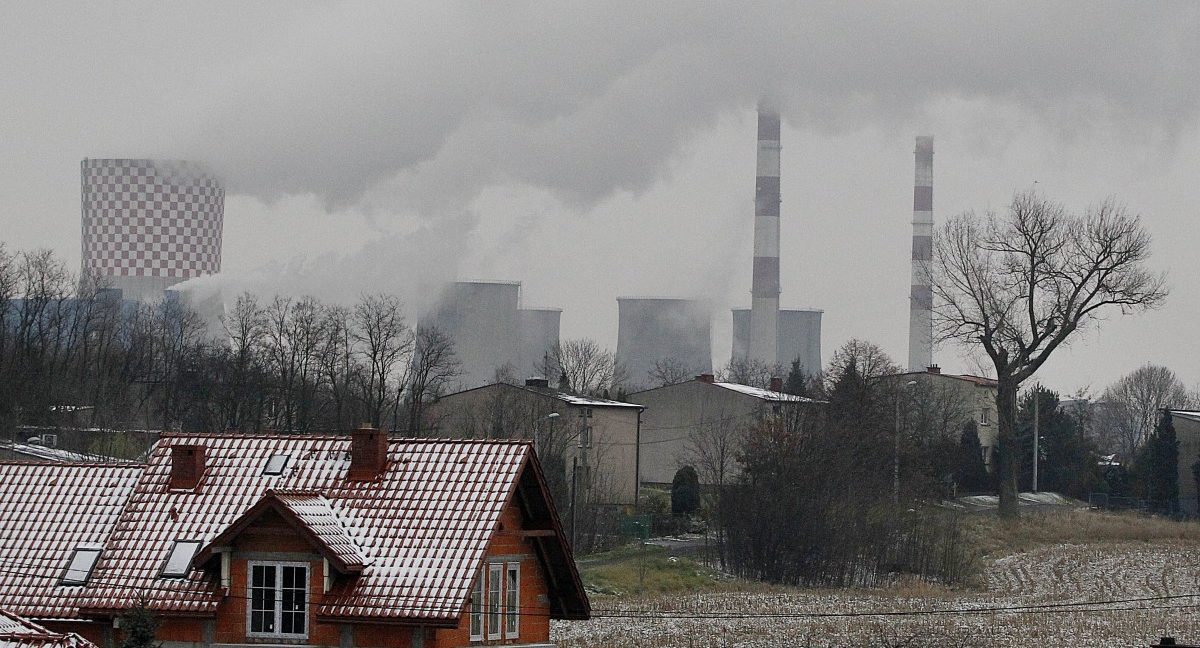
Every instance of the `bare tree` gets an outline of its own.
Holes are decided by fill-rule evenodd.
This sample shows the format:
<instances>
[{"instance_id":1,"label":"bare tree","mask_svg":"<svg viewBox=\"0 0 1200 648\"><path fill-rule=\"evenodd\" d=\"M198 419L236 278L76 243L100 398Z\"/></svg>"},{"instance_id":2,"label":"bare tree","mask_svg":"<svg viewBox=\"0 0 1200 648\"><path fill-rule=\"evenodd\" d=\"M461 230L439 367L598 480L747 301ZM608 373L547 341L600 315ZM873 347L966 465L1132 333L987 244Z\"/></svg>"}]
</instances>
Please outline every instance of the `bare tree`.
<instances>
[{"instance_id":1,"label":"bare tree","mask_svg":"<svg viewBox=\"0 0 1200 648\"><path fill-rule=\"evenodd\" d=\"M657 360L647 374L652 387L659 387L671 385L683 382L695 376L697 372L695 368L674 357L670 357Z\"/></svg>"},{"instance_id":2,"label":"bare tree","mask_svg":"<svg viewBox=\"0 0 1200 648\"><path fill-rule=\"evenodd\" d=\"M1143 267L1150 254L1150 238L1136 216L1129 215L1124 207L1110 199L1078 216L1033 192L1016 194L1005 214L990 212L981 218L970 212L954 217L938 230L931 269L937 302L934 306L940 338L983 349L996 371L1000 453L1000 514L1014 517L1017 513L1017 469L1014 419L1018 388L1076 331L1096 321L1103 313L1114 310L1124 314L1155 308L1166 298L1165 277Z\"/></svg>"},{"instance_id":3,"label":"bare tree","mask_svg":"<svg viewBox=\"0 0 1200 648\"><path fill-rule=\"evenodd\" d=\"M1102 429L1105 436L1118 444L1117 449L1126 460L1131 460L1153 432L1164 408L1189 408L1197 405L1196 395L1191 393L1173 371L1166 367L1148 364L1124 376L1105 390L1101 398L1103 405L1098 412L1094 424Z\"/></svg>"},{"instance_id":4,"label":"bare tree","mask_svg":"<svg viewBox=\"0 0 1200 648\"><path fill-rule=\"evenodd\" d=\"M555 348L551 355L553 365L558 373L560 387L575 393L597 396L617 384L623 382L624 372L617 362L614 354L590 339L567 339L561 341Z\"/></svg>"},{"instance_id":5,"label":"bare tree","mask_svg":"<svg viewBox=\"0 0 1200 648\"><path fill-rule=\"evenodd\" d=\"M900 373L901 369L883 349L872 342L853 337L836 350L829 362L825 374L829 382L842 375L848 366L853 363L858 374L868 381L888 375Z\"/></svg>"},{"instance_id":6,"label":"bare tree","mask_svg":"<svg viewBox=\"0 0 1200 648\"><path fill-rule=\"evenodd\" d=\"M397 390L402 390L401 362L413 349L413 335L405 321L399 299L390 295L364 295L353 310L354 331L353 336L361 362L361 370L357 377L357 396L364 409L363 415L372 426L381 427L390 405L394 419L398 402Z\"/></svg>"},{"instance_id":7,"label":"bare tree","mask_svg":"<svg viewBox=\"0 0 1200 648\"><path fill-rule=\"evenodd\" d=\"M423 428L422 416L425 402L431 398L437 398L453 378L460 374L460 363L455 355L453 341L451 337L434 326L418 326L416 333L414 354L408 370L408 434L417 435Z\"/></svg>"},{"instance_id":8,"label":"bare tree","mask_svg":"<svg viewBox=\"0 0 1200 648\"><path fill-rule=\"evenodd\" d=\"M776 363L772 364L756 359L733 359L728 365L717 372L717 378L723 382L729 382L764 389L769 389L772 378L782 378L786 375L786 371L782 364Z\"/></svg>"},{"instance_id":9,"label":"bare tree","mask_svg":"<svg viewBox=\"0 0 1200 648\"><path fill-rule=\"evenodd\" d=\"M223 406L223 422L226 429L235 430L257 429L260 409L255 402L258 391L254 383L260 369L263 343L268 323L267 318L255 297L247 292L237 298L232 310L222 321L230 349L230 373Z\"/></svg>"}]
</instances>

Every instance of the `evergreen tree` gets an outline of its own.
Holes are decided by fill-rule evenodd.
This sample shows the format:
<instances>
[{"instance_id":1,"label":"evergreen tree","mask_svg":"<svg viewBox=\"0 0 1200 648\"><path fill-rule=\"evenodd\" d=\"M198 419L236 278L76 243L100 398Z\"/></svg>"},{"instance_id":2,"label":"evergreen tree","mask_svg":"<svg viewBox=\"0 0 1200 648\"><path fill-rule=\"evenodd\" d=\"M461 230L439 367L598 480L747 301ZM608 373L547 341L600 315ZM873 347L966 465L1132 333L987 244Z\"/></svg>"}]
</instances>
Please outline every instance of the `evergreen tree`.
<instances>
[{"instance_id":1,"label":"evergreen tree","mask_svg":"<svg viewBox=\"0 0 1200 648\"><path fill-rule=\"evenodd\" d=\"M700 491L698 474L692 466L684 466L675 473L672 483L671 496L671 503L672 515L677 516L694 514L698 510L700 502Z\"/></svg>"},{"instance_id":2,"label":"evergreen tree","mask_svg":"<svg viewBox=\"0 0 1200 648\"><path fill-rule=\"evenodd\" d=\"M790 370L783 385L783 392L789 394L804 397L809 397L808 378L798 358L792 361Z\"/></svg>"},{"instance_id":3,"label":"evergreen tree","mask_svg":"<svg viewBox=\"0 0 1200 648\"><path fill-rule=\"evenodd\" d=\"M155 641L155 634L160 622L142 600L137 605L124 613L121 618L120 627L124 636L119 648L161 648L161 644Z\"/></svg>"},{"instance_id":4,"label":"evergreen tree","mask_svg":"<svg viewBox=\"0 0 1200 648\"><path fill-rule=\"evenodd\" d=\"M983 455L983 449L978 434L978 429L974 420L968 420L963 426L960 438L955 473L955 481L960 494L981 492L991 490L992 486Z\"/></svg>"},{"instance_id":5,"label":"evergreen tree","mask_svg":"<svg viewBox=\"0 0 1200 648\"><path fill-rule=\"evenodd\" d=\"M1156 426L1153 434L1142 449L1137 462L1137 472L1142 484L1142 496L1150 502L1151 509L1160 512L1170 512L1178 499L1178 442L1172 420L1168 412L1163 412Z\"/></svg>"}]
</instances>

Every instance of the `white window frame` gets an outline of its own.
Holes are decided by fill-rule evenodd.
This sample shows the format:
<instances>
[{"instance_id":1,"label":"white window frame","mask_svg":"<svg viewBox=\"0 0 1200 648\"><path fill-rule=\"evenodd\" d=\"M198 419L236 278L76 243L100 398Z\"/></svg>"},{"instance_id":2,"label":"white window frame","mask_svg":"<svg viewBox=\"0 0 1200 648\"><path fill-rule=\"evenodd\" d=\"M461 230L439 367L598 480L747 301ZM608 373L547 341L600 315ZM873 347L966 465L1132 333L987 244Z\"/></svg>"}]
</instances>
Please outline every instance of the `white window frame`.
<instances>
[{"instance_id":1,"label":"white window frame","mask_svg":"<svg viewBox=\"0 0 1200 648\"><path fill-rule=\"evenodd\" d=\"M246 636L261 638L308 639L311 616L311 591L312 565L307 562L281 561L247 561L246 582ZM256 632L252 630L253 594L253 570L255 566L275 567L274 602L274 632ZM304 626L302 634L282 632L283 609L283 571L284 567L300 567L305 569L304 590Z\"/></svg>"},{"instance_id":2,"label":"white window frame","mask_svg":"<svg viewBox=\"0 0 1200 648\"><path fill-rule=\"evenodd\" d=\"M485 569L481 569L477 579L476 579L472 596L471 617L469 621L469 633L471 641L482 641L484 637L485 593Z\"/></svg>"},{"instance_id":3,"label":"white window frame","mask_svg":"<svg viewBox=\"0 0 1200 648\"><path fill-rule=\"evenodd\" d=\"M487 588L485 620L487 640L497 640L502 637L503 621L503 585L505 574L504 563L496 562L487 564Z\"/></svg>"},{"instance_id":4,"label":"white window frame","mask_svg":"<svg viewBox=\"0 0 1200 648\"><path fill-rule=\"evenodd\" d=\"M514 639L520 636L520 562L508 562L504 571L505 575L504 590L504 633L506 639Z\"/></svg>"},{"instance_id":5,"label":"white window frame","mask_svg":"<svg viewBox=\"0 0 1200 648\"><path fill-rule=\"evenodd\" d=\"M982 407L980 410L980 425L990 425L989 409L986 407Z\"/></svg>"}]
</instances>

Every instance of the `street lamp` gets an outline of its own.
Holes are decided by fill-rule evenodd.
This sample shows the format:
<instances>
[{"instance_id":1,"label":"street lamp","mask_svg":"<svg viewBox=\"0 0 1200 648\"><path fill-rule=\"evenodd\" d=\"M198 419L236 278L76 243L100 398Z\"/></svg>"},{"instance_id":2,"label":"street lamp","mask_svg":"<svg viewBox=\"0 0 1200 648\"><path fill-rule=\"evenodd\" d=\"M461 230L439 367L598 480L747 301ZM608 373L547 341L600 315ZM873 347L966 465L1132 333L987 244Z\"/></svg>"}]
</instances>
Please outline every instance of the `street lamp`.
<instances>
[{"instance_id":1,"label":"street lamp","mask_svg":"<svg viewBox=\"0 0 1200 648\"><path fill-rule=\"evenodd\" d=\"M897 390L895 398L895 422L894 437L893 460L893 482L892 497L894 505L899 503L900 481L900 465L899 465L901 425L900 410L900 396L903 390ZM911 380L906 382L903 386L907 388L917 384L917 380Z\"/></svg>"},{"instance_id":2,"label":"street lamp","mask_svg":"<svg viewBox=\"0 0 1200 648\"><path fill-rule=\"evenodd\" d=\"M549 421L550 429L551 442L554 437L554 421L561 415L557 412L550 412L547 416L543 417ZM543 453L541 434L535 435L535 451L540 458Z\"/></svg>"}]
</instances>

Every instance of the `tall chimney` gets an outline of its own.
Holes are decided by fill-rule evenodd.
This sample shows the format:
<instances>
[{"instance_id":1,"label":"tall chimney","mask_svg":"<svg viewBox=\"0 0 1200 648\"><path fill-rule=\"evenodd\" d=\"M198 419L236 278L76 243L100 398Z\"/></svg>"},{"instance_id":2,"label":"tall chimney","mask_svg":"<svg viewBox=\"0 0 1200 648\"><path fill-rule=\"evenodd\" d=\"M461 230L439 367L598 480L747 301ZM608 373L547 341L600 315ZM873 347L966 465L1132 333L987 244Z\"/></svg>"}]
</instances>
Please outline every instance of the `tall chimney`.
<instances>
[{"instance_id":1,"label":"tall chimney","mask_svg":"<svg viewBox=\"0 0 1200 648\"><path fill-rule=\"evenodd\" d=\"M775 392L781 392L783 387L783 382L782 378L778 377L771 377L769 383L770 391Z\"/></svg>"},{"instance_id":2,"label":"tall chimney","mask_svg":"<svg viewBox=\"0 0 1200 648\"><path fill-rule=\"evenodd\" d=\"M205 446L196 444L179 444L171 446L171 460L168 489L195 489L198 485L204 471L205 463Z\"/></svg>"},{"instance_id":3,"label":"tall chimney","mask_svg":"<svg viewBox=\"0 0 1200 648\"><path fill-rule=\"evenodd\" d=\"M772 365L777 362L778 318L780 287L779 252L780 228L780 121L778 113L763 103L758 108L758 138L754 229L754 249L749 341L749 357Z\"/></svg>"},{"instance_id":4,"label":"tall chimney","mask_svg":"<svg viewBox=\"0 0 1200 648\"><path fill-rule=\"evenodd\" d=\"M386 467L388 442L386 431L365 427L351 432L351 463L347 477L350 481L372 481L379 477Z\"/></svg>"},{"instance_id":5,"label":"tall chimney","mask_svg":"<svg viewBox=\"0 0 1200 648\"><path fill-rule=\"evenodd\" d=\"M931 274L933 221L933 136L916 136L915 171L910 302L909 357L908 366L911 371L923 371L933 364L932 347L933 343L932 290Z\"/></svg>"}]
</instances>

